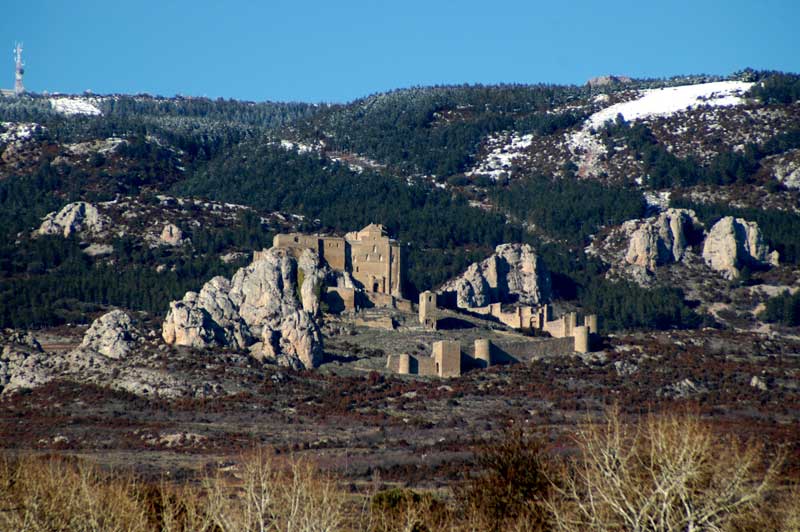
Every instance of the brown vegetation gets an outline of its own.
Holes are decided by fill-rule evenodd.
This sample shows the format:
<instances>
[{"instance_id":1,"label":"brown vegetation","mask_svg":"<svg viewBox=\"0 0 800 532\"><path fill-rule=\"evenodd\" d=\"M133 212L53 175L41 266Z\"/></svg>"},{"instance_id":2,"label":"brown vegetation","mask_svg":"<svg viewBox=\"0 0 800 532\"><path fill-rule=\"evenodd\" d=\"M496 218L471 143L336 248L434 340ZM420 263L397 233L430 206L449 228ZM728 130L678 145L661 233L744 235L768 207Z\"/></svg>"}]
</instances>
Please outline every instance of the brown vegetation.
<instances>
[{"instance_id":1,"label":"brown vegetation","mask_svg":"<svg viewBox=\"0 0 800 532\"><path fill-rule=\"evenodd\" d=\"M344 482L307 460L283 457L261 447L240 457L235 466L214 470L198 481L145 482L140 477L98 467L82 460L51 456L25 456L0 460L0 530L156 531L312 531L361 530L375 532L454 530L475 531L613 530L636 531L800 531L800 489L790 487L779 456L754 443L744 442L732 436L720 437L695 414L650 415L628 424L617 409L611 409L602 422L580 425L574 439L576 454L568 459L548 448L546 439L519 428L507 429L500 440L480 446L458 480L448 488L421 491L399 488L378 491L376 482L369 489L344 489Z\"/></svg>"},{"instance_id":2,"label":"brown vegetation","mask_svg":"<svg viewBox=\"0 0 800 532\"><path fill-rule=\"evenodd\" d=\"M777 458L766 464L761 445L741 443L732 438L718 438L695 416L683 415L649 416L633 427L623 423L617 411L612 410L602 424L585 426L578 431L577 440L582 456L571 463L560 480L563 485L549 504L556 530L693 531L697 530L722 531L746 523L764 523L771 511L765 504L767 495L774 490L780 462Z\"/></svg>"},{"instance_id":3,"label":"brown vegetation","mask_svg":"<svg viewBox=\"0 0 800 532\"><path fill-rule=\"evenodd\" d=\"M780 481L780 458L766 456L761 446L718 437L695 415L650 415L633 424L625 424L617 410L611 410L603 422L580 427L575 438L579 453L568 461L546 453L544 441L519 429L507 430L501 441L480 448L462 480L452 491L420 492L398 488L377 492L347 492L339 481L304 459L278 460L272 452L259 448L242 457L235 467L211 473L198 482L147 484L133 476L100 468L84 461L51 456L4 459L0 463L0 530L65 531L309 531L360 530L374 532L454 530L475 531L525 530L724 531L797 531L800 518L799 488L787 489Z\"/></svg>"}]
</instances>

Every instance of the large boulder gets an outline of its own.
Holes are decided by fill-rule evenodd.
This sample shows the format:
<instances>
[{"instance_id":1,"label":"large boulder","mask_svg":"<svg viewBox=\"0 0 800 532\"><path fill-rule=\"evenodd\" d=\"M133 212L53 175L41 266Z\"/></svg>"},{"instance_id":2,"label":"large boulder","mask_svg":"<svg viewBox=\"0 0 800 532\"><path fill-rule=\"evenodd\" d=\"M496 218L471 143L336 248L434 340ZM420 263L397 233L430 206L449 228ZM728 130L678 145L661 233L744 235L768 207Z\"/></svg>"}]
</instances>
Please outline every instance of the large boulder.
<instances>
[{"instance_id":1,"label":"large boulder","mask_svg":"<svg viewBox=\"0 0 800 532\"><path fill-rule=\"evenodd\" d=\"M317 284L325 275L316 258L301 256L299 268L297 260L283 249L269 249L249 265L238 270L230 281L222 277L216 277L207 282L199 293L188 292L181 301L173 301L162 327L162 338L169 344L200 348L219 346L250 350L255 357L271 359L283 365L299 368L313 368L322 360L322 337L313 318L319 306ZM303 280L300 284L298 272L302 272Z\"/></svg>"},{"instance_id":2,"label":"large boulder","mask_svg":"<svg viewBox=\"0 0 800 532\"><path fill-rule=\"evenodd\" d=\"M242 349L254 342L248 326L239 313L239 308L230 298L231 282L220 275L207 281L199 293L187 292L182 300L171 302L169 311L162 326L162 336L166 343L176 345L199 348L218 346L226 346Z\"/></svg>"},{"instance_id":3,"label":"large boulder","mask_svg":"<svg viewBox=\"0 0 800 532\"><path fill-rule=\"evenodd\" d=\"M230 297L244 321L254 329L254 334L259 335L262 324L276 320L297 310L300 305L297 298L297 261L283 249L270 249L249 265L238 270L233 277L231 282Z\"/></svg>"},{"instance_id":4,"label":"large boulder","mask_svg":"<svg viewBox=\"0 0 800 532\"><path fill-rule=\"evenodd\" d=\"M316 254L306 248L302 253L298 259L300 292L302 308L312 316L317 316L319 312L321 289L326 277L326 271L321 266ZM300 276L302 276L302 281L300 281Z\"/></svg>"},{"instance_id":5,"label":"large boulder","mask_svg":"<svg viewBox=\"0 0 800 532\"><path fill-rule=\"evenodd\" d=\"M158 240L163 244L173 246L177 246L183 244L183 233L181 229L172 223L168 223L164 225Z\"/></svg>"},{"instance_id":6,"label":"large boulder","mask_svg":"<svg viewBox=\"0 0 800 532\"><path fill-rule=\"evenodd\" d=\"M548 302L551 296L551 282L550 275L543 262L536 254L533 248L526 244L501 244L495 249L495 253L480 263L474 263L461 276L448 282L439 290L440 294L455 294L457 306L461 308L479 307L498 302L505 303L517 302L528 305L538 305Z\"/></svg>"},{"instance_id":7,"label":"large boulder","mask_svg":"<svg viewBox=\"0 0 800 532\"><path fill-rule=\"evenodd\" d=\"M0 393L6 394L17 390L36 387L53 379L51 367L54 361L46 354L18 346L5 345L0 353Z\"/></svg>"},{"instance_id":8,"label":"large boulder","mask_svg":"<svg viewBox=\"0 0 800 532\"><path fill-rule=\"evenodd\" d=\"M653 272L657 266L679 261L683 258L690 240L698 231L700 224L693 211L684 209L668 209L657 216L632 222L634 229L629 238L625 261L630 264L642 267Z\"/></svg>"},{"instance_id":9,"label":"large boulder","mask_svg":"<svg viewBox=\"0 0 800 532\"><path fill-rule=\"evenodd\" d=\"M19 331L6 331L6 335L0 331L0 384L0 393L9 393L16 390L35 387L51 380L48 366L53 364L51 357L43 351L41 346L31 333Z\"/></svg>"},{"instance_id":10,"label":"large boulder","mask_svg":"<svg viewBox=\"0 0 800 532\"><path fill-rule=\"evenodd\" d=\"M162 326L162 337L167 344L199 348L203 348L215 345L217 336L216 332L217 326L206 310L197 305L197 292L187 292L182 300L170 302L169 310Z\"/></svg>"},{"instance_id":11,"label":"large boulder","mask_svg":"<svg viewBox=\"0 0 800 532\"><path fill-rule=\"evenodd\" d=\"M66 238L74 234L102 234L110 225L110 220L99 212L97 208L90 203L80 201L65 205L60 211L48 213L36 233L42 235L62 235Z\"/></svg>"},{"instance_id":12,"label":"large boulder","mask_svg":"<svg viewBox=\"0 0 800 532\"><path fill-rule=\"evenodd\" d=\"M127 356L141 336L134 326L128 314L118 309L105 314L94 321L83 337L80 349L89 349L110 358L119 359Z\"/></svg>"},{"instance_id":13,"label":"large boulder","mask_svg":"<svg viewBox=\"0 0 800 532\"><path fill-rule=\"evenodd\" d=\"M276 329L264 328L262 342L262 354L266 358L275 360L279 364L297 369L317 367L321 362L323 354L321 331L316 323L307 312L298 310L284 318Z\"/></svg>"},{"instance_id":14,"label":"large boulder","mask_svg":"<svg viewBox=\"0 0 800 532\"><path fill-rule=\"evenodd\" d=\"M484 271L491 272L496 270L496 258L494 255L482 263L474 263L468 267L465 272L454 284L457 306L461 308L480 307L485 306L492 303L492 296L491 287L484 274ZM486 268L483 268L485 263Z\"/></svg>"},{"instance_id":15,"label":"large boulder","mask_svg":"<svg viewBox=\"0 0 800 532\"><path fill-rule=\"evenodd\" d=\"M706 263L713 269L720 272L728 279L733 279L739 276L743 267L756 265L757 266L769 264L777 266L779 257L776 251L770 252L757 223L729 216L721 219L711 229L705 241L702 255Z\"/></svg>"}]
</instances>

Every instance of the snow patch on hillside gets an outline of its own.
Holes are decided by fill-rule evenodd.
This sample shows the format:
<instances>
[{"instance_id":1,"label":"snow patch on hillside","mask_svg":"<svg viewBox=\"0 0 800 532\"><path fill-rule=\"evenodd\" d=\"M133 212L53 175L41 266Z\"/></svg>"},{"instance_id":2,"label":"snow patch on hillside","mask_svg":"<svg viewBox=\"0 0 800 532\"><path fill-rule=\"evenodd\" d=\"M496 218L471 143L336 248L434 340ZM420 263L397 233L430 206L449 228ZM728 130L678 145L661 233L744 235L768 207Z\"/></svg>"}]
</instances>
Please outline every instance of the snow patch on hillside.
<instances>
[{"instance_id":1,"label":"snow patch on hillside","mask_svg":"<svg viewBox=\"0 0 800 532\"><path fill-rule=\"evenodd\" d=\"M508 172L515 161L526 157L525 150L532 144L533 134L520 135L516 133L506 134L492 134L485 141L487 147L490 151L469 171L464 175L485 175L494 180L498 180L502 174Z\"/></svg>"},{"instance_id":2,"label":"snow patch on hillside","mask_svg":"<svg viewBox=\"0 0 800 532\"><path fill-rule=\"evenodd\" d=\"M591 115L584 123L582 128L578 131L566 134L566 142L579 168L578 174L583 177L595 175L601 171L600 160L606 153L606 149L593 132L603 127L606 122L615 120L620 113L628 122L672 115L679 112L702 106L718 107L739 105L745 102L743 95L754 83L735 81L718 82L671 87L641 91L639 98L609 106Z\"/></svg>"},{"instance_id":3,"label":"snow patch on hillside","mask_svg":"<svg viewBox=\"0 0 800 532\"><path fill-rule=\"evenodd\" d=\"M320 147L293 141L283 139L280 142L280 147L288 151L291 151L296 149L298 153L320 152Z\"/></svg>"},{"instance_id":4,"label":"snow patch on hillside","mask_svg":"<svg viewBox=\"0 0 800 532\"><path fill-rule=\"evenodd\" d=\"M36 128L41 126L35 123L13 122L0 122L0 144L25 141L29 140L33 135Z\"/></svg>"},{"instance_id":5,"label":"snow patch on hillside","mask_svg":"<svg viewBox=\"0 0 800 532\"><path fill-rule=\"evenodd\" d=\"M587 127L600 128L608 120L614 120L618 114L622 114L627 122L660 116L666 116L695 107L707 105L714 107L740 105L745 101L742 96L754 84L749 82L731 81L718 82L671 87L642 91L642 96L637 99L612 105L590 116L586 123Z\"/></svg>"},{"instance_id":6,"label":"snow patch on hillside","mask_svg":"<svg viewBox=\"0 0 800 532\"><path fill-rule=\"evenodd\" d=\"M65 115L80 115L78 114L96 116L102 114L101 110L91 100L74 98L61 97L59 98L52 98L49 100L52 108L56 111Z\"/></svg>"},{"instance_id":7,"label":"snow patch on hillside","mask_svg":"<svg viewBox=\"0 0 800 532\"><path fill-rule=\"evenodd\" d=\"M324 150L325 154L330 161L346 165L352 170L358 173L363 173L366 169L375 170L384 168L385 166L369 158L353 153L332 151L325 151L325 146L324 142L318 141L313 144L307 144L289 140L283 139L278 143L273 143L288 151L296 150L299 154L322 154Z\"/></svg>"},{"instance_id":8,"label":"snow patch on hillside","mask_svg":"<svg viewBox=\"0 0 800 532\"><path fill-rule=\"evenodd\" d=\"M671 191L660 191L660 192L644 191L643 196L647 206L648 215L652 215L657 214L669 208L671 195Z\"/></svg>"}]
</instances>

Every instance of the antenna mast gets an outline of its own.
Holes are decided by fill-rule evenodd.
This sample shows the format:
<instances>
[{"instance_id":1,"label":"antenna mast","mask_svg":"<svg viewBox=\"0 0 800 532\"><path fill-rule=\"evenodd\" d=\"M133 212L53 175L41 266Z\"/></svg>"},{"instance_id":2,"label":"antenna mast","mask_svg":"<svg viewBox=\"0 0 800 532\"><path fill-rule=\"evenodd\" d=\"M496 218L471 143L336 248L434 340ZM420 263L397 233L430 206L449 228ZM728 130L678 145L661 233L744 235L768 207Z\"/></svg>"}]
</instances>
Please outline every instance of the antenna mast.
<instances>
[{"instance_id":1,"label":"antenna mast","mask_svg":"<svg viewBox=\"0 0 800 532\"><path fill-rule=\"evenodd\" d=\"M14 53L15 63L15 84L14 91L16 96L22 95L25 91L23 83L24 65L22 58L22 52L23 50L22 43L15 43Z\"/></svg>"}]
</instances>

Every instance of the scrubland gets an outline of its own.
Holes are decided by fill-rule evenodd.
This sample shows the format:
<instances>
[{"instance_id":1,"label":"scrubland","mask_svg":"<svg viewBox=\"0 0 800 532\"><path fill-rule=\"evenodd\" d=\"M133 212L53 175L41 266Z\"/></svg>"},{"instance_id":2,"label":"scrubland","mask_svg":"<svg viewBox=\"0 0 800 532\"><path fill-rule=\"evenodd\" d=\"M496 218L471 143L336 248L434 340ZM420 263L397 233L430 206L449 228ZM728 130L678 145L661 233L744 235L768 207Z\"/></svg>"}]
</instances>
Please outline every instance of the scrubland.
<instances>
[{"instance_id":1,"label":"scrubland","mask_svg":"<svg viewBox=\"0 0 800 532\"><path fill-rule=\"evenodd\" d=\"M782 451L767 451L761 444L711 429L695 412L686 412L625 418L612 406L598 422L579 425L572 435L570 447L553 448L536 431L509 426L501 437L476 449L473 460L460 472L459 480L439 489L416 490L374 482L352 485L308 458L278 453L267 447L253 448L226 465L183 480L145 479L125 470L101 467L87 460L61 455L6 455L0 462L0 530L57 531L320 531L353 530L382 532L452 530L475 531L615 530L636 531L800 531L800 479L784 467Z\"/></svg>"}]
</instances>

